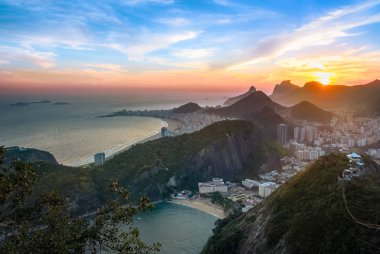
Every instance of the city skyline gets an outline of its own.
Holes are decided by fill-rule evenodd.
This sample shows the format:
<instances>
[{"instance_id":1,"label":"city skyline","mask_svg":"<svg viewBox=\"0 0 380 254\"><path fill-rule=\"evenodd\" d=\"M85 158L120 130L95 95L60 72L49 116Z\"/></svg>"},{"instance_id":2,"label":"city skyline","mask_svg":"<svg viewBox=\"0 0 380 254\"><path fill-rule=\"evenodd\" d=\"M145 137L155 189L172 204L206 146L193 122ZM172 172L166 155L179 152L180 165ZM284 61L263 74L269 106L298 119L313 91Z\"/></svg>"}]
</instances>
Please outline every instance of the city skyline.
<instances>
[{"instance_id":1,"label":"city skyline","mask_svg":"<svg viewBox=\"0 0 380 254\"><path fill-rule=\"evenodd\" d=\"M18 1L1 1L0 35L0 88L4 91L58 91L163 89L185 91L242 91L252 84L267 93L271 92L275 84L288 79L299 86L312 79L325 84L354 85L367 83L378 78L380 49L377 43L380 18L380 1L265 1L259 2L218 0L210 1L147 0L85 2L81 1Z\"/></svg>"}]
</instances>

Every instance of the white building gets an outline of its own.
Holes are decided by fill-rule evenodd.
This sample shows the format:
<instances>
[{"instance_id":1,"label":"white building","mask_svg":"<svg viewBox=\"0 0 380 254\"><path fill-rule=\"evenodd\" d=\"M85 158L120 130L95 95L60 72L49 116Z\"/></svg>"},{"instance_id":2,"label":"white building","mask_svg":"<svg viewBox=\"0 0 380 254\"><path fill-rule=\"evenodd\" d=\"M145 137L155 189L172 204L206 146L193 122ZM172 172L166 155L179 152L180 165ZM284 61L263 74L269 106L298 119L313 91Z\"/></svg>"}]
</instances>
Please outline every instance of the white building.
<instances>
[{"instance_id":1,"label":"white building","mask_svg":"<svg viewBox=\"0 0 380 254\"><path fill-rule=\"evenodd\" d=\"M223 179L217 178L213 178L213 180L209 182L203 183L198 183L199 191L200 194L212 193L214 192L227 193L228 191L228 186L224 183Z\"/></svg>"},{"instance_id":2,"label":"white building","mask_svg":"<svg viewBox=\"0 0 380 254\"><path fill-rule=\"evenodd\" d=\"M264 182L259 185L259 195L264 198L269 196L277 187L277 185L275 183L271 182Z\"/></svg>"},{"instance_id":3,"label":"white building","mask_svg":"<svg viewBox=\"0 0 380 254\"><path fill-rule=\"evenodd\" d=\"M242 181L242 185L247 188L251 188L259 186L259 183L256 181L250 179L246 179Z\"/></svg>"}]
</instances>

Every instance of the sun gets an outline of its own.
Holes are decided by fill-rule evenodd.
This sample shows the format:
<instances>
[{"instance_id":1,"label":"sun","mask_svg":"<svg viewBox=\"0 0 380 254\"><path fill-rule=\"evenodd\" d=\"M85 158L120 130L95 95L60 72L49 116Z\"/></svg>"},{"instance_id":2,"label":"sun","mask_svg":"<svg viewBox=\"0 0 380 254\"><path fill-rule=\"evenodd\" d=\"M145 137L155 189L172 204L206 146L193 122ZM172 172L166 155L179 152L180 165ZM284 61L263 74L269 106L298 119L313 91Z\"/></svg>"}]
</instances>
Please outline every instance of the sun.
<instances>
[{"instance_id":1,"label":"sun","mask_svg":"<svg viewBox=\"0 0 380 254\"><path fill-rule=\"evenodd\" d=\"M329 85L330 83L331 76L334 74L327 72L315 72L314 75L316 77L317 81L324 85Z\"/></svg>"}]
</instances>

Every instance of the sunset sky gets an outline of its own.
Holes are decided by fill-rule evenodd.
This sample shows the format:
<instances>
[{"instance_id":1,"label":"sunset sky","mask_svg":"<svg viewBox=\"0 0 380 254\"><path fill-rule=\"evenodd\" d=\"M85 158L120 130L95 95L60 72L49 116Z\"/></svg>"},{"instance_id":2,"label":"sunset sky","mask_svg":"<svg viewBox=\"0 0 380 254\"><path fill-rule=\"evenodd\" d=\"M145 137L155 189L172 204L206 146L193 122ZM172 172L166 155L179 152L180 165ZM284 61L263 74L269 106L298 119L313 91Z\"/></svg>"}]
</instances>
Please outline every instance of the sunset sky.
<instances>
[{"instance_id":1,"label":"sunset sky","mask_svg":"<svg viewBox=\"0 0 380 254\"><path fill-rule=\"evenodd\" d=\"M276 83L289 79L299 86L312 79L327 84L351 85L367 83L380 77L380 1L350 1L272 0L268 1L196 0L110 0L98 1L0 0L0 91L40 91L83 90L156 89L220 91L242 91L253 85L269 94Z\"/></svg>"}]
</instances>

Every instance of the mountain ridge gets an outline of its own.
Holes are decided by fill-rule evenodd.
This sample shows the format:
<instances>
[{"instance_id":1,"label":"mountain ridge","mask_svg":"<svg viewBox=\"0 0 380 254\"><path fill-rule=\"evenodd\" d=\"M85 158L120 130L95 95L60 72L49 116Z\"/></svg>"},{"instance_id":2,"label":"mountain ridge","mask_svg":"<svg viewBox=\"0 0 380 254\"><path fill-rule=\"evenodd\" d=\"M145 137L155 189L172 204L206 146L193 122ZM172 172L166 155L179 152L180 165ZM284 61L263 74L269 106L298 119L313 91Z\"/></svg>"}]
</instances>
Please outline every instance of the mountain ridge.
<instances>
[{"instance_id":1,"label":"mountain ridge","mask_svg":"<svg viewBox=\"0 0 380 254\"><path fill-rule=\"evenodd\" d=\"M224 102L224 105L231 105L244 98L257 91L255 87L253 86L251 86L247 92L237 96L229 98Z\"/></svg>"},{"instance_id":2,"label":"mountain ridge","mask_svg":"<svg viewBox=\"0 0 380 254\"><path fill-rule=\"evenodd\" d=\"M367 114L379 113L378 108L380 105L378 98L380 91L380 81L377 79L369 83L361 85L350 86L340 85L323 85L317 82L308 82L302 87L296 86L298 87L293 86L289 88L286 86L282 86L282 89L274 89L272 94L270 96L271 99L280 104L288 106L296 104L302 101L306 100L326 110L327 109L334 110L347 109L359 112L369 113Z\"/></svg>"}]
</instances>

